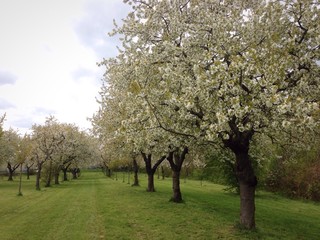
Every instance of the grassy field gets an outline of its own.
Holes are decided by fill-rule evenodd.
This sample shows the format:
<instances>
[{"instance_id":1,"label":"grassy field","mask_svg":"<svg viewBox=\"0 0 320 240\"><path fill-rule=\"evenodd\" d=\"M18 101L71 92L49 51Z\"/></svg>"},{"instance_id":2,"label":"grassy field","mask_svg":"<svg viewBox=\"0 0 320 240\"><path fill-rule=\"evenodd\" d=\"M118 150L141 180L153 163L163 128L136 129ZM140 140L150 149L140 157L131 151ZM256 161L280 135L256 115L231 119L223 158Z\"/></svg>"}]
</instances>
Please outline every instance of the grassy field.
<instances>
[{"instance_id":1,"label":"grassy field","mask_svg":"<svg viewBox=\"0 0 320 240\"><path fill-rule=\"evenodd\" d=\"M23 196L17 196L18 190L18 178L13 182L7 182L6 178L0 179L0 240L74 239L196 239L320 239L320 205L316 203L290 200L266 192L258 192L256 200L256 219L257 229L252 232L239 229L237 223L239 216L239 197L233 194L225 193L222 186L206 182L201 187L199 182L189 180L181 183L182 192L185 203L177 204L168 201L171 195L171 179L155 180L157 192L149 193L145 191L147 178L143 175L139 176L141 187L132 187L122 180L122 174L117 181L107 178L101 172L83 172L80 179L67 182L48 188L44 188L40 191L35 191L35 179L28 180L24 177L22 189Z\"/></svg>"}]
</instances>

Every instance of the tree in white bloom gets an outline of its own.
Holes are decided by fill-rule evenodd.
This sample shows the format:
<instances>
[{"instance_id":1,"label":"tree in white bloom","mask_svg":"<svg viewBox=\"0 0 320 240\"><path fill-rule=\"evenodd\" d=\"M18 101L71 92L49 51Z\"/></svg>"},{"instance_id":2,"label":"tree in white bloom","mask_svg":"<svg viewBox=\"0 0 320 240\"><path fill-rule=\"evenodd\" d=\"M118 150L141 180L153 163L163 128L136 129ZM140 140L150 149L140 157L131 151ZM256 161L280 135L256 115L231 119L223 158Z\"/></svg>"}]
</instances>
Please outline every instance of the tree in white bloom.
<instances>
[{"instance_id":1,"label":"tree in white bloom","mask_svg":"<svg viewBox=\"0 0 320 240\"><path fill-rule=\"evenodd\" d=\"M67 178L67 171L71 170L73 174L73 178L77 178L78 174L79 168L85 166L89 166L93 162L93 158L97 157L95 149L99 146L98 145L94 138L85 132L84 131L80 131L78 127L73 124L60 123L59 126L61 132L65 139L58 146L58 147L53 156L54 162L54 166L55 184L59 184L59 176L61 169L63 172L63 181L69 180Z\"/></svg>"},{"instance_id":2,"label":"tree in white bloom","mask_svg":"<svg viewBox=\"0 0 320 240\"><path fill-rule=\"evenodd\" d=\"M152 112L153 105L149 102L145 101L145 96L138 82L133 79L138 78L135 63L129 61L125 54L121 54L115 59L110 59L101 63L107 67L107 73L105 76L105 81L101 93L100 109L93 119L94 129L101 136L102 141L109 147L114 146L122 151L125 149L134 155L133 153L140 153L145 163L146 171L148 175L148 184L147 191L154 192L154 174L158 166L167 158L173 171L173 195L172 200L181 203L182 199L179 185L180 173L183 162L188 149L184 144L185 140L179 136L173 136L168 132L159 127L157 117ZM114 147L112 152L118 154L119 150L115 151ZM179 149L184 149L179 153L182 155L178 155ZM156 162L151 159L157 158Z\"/></svg>"},{"instance_id":3,"label":"tree in white bloom","mask_svg":"<svg viewBox=\"0 0 320 240\"><path fill-rule=\"evenodd\" d=\"M49 176L47 177L47 181L46 185L49 186L50 184L49 180L51 180L51 175L52 163L54 154L57 150L59 145L63 142L65 138L63 134L60 130L58 121L52 116L46 120L44 125L38 125L36 124L32 126L32 135L31 133L33 143L33 147L32 154L34 159L36 163L36 168L37 172L36 177L36 190L40 190L40 181L41 173L43 166L43 164L49 161Z\"/></svg>"},{"instance_id":4,"label":"tree in white bloom","mask_svg":"<svg viewBox=\"0 0 320 240\"><path fill-rule=\"evenodd\" d=\"M4 115L0 117L0 139L3 134L3 124L5 120L5 115Z\"/></svg>"},{"instance_id":5,"label":"tree in white bloom","mask_svg":"<svg viewBox=\"0 0 320 240\"><path fill-rule=\"evenodd\" d=\"M124 89L122 95L130 101L134 110L144 114L127 115L131 122L150 123L154 126L171 134L171 140L183 137L189 141L203 142L220 145L231 150L235 156L235 170L240 189L240 224L250 229L255 227L255 209L254 198L257 182L250 156L250 144L255 134L269 134L280 131L302 134L310 129L310 133L318 123L313 117L319 110L319 75L319 47L320 38L319 17L320 5L318 1L310 0L285 0L281 1L269 0L250 1L212 0L125 0L133 5L133 10L124 21L123 27L116 27L114 34L123 34L123 48L116 60L110 60L106 64L115 63L120 71L111 88L117 90ZM180 157L188 150L177 140L175 145L183 148ZM170 152L169 159L173 158L174 154ZM130 87L132 92L126 92Z\"/></svg>"},{"instance_id":6,"label":"tree in white bloom","mask_svg":"<svg viewBox=\"0 0 320 240\"><path fill-rule=\"evenodd\" d=\"M22 164L23 160L21 158L21 153L20 149L21 145L21 138L16 130L11 129L3 131L3 135L0 139L0 156L1 162L2 162L6 163L8 174L8 181L13 181L13 177L14 173L18 167Z\"/></svg>"}]
</instances>

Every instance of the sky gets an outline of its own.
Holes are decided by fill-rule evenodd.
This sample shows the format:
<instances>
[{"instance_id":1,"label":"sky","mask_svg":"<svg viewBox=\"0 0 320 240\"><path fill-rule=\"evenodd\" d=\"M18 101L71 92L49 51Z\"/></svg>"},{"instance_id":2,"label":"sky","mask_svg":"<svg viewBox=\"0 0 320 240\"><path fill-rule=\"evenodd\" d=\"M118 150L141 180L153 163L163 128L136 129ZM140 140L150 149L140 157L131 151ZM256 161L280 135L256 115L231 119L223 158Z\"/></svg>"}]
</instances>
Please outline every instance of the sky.
<instances>
[{"instance_id":1,"label":"sky","mask_svg":"<svg viewBox=\"0 0 320 240\"><path fill-rule=\"evenodd\" d=\"M46 118L53 114L61 123L74 123L84 130L91 127L91 123L86 119L92 115L100 108L95 98L99 98L101 83L105 69L96 65L104 59L116 56L117 48L121 44L116 37L109 37L107 33L112 31L114 18L119 25L131 9L120 0L0 0L0 116L6 113L5 129L12 128L18 130L21 135L29 131L33 124L43 124Z\"/></svg>"}]
</instances>

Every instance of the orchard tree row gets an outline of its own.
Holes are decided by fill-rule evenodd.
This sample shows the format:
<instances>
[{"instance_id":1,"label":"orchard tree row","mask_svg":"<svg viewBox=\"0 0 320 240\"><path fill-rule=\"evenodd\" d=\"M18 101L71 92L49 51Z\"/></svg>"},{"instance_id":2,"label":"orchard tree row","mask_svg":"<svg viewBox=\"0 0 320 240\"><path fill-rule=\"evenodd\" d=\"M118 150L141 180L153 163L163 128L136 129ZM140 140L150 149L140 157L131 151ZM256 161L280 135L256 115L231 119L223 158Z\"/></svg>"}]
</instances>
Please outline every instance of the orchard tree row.
<instances>
[{"instance_id":1,"label":"orchard tree row","mask_svg":"<svg viewBox=\"0 0 320 240\"><path fill-rule=\"evenodd\" d=\"M133 162L138 155L142 156L148 176L148 191L154 191L153 175L158 166L164 161L168 161L173 172L173 202L182 202L182 197L179 184L181 168L188 153L193 152L200 153L207 149L228 154L233 158L231 172L236 178L240 193L240 224L247 229L255 228L255 192L258 181L253 165L261 164L262 160L253 156L256 149L263 149L265 141L259 140L268 138L273 143L285 143L296 147L308 145L313 139L319 129L320 64L320 6L319 1L309 0L171 0L124 0L133 7L121 26L116 25L111 35L119 35L122 43L117 56L103 61L101 65L107 67L101 91L100 109L93 118L94 131L106 147L105 152L109 159L118 159L131 158Z\"/></svg>"},{"instance_id":2,"label":"orchard tree row","mask_svg":"<svg viewBox=\"0 0 320 240\"><path fill-rule=\"evenodd\" d=\"M1 165L6 165L8 173L8 180L12 182L15 171L20 167L25 169L27 174L28 179L32 170L36 175L36 189L40 191L41 181L44 181L46 187L51 186L53 179L55 184L59 184L59 175L63 172L63 181L67 180L67 173L71 172L73 178L77 178L81 167L93 166L98 159L98 142L86 132L80 131L78 127L73 124L60 123L53 117L48 117L43 125L33 124L30 134L26 134L22 137L14 129L3 130L1 126L0 147L0 161ZM0 122L4 122L4 117L2 117Z\"/></svg>"}]
</instances>

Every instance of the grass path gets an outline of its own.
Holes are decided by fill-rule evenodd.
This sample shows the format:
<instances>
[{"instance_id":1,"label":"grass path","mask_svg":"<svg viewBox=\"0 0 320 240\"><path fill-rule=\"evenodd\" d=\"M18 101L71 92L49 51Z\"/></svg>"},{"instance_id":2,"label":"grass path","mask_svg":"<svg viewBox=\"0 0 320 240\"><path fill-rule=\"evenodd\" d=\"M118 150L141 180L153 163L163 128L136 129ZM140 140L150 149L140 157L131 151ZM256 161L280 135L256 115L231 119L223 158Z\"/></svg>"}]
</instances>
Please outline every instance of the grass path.
<instances>
[{"instance_id":1,"label":"grass path","mask_svg":"<svg viewBox=\"0 0 320 240\"><path fill-rule=\"evenodd\" d=\"M258 193L256 200L257 210L256 214L257 230L252 232L240 230L236 226L239 214L239 197L222 191L223 186L207 183L201 187L198 181L188 181L181 184L182 191L185 204L175 204L168 201L171 195L171 179L155 181L157 192L148 194L145 189L147 178L141 174L140 179L141 187L132 187L121 179L117 181L105 177L99 172L84 172L79 180L65 182L60 185L49 188L44 188L40 191L35 191L34 180L24 180L22 189L23 197L17 197L18 181L10 182L0 179L0 240L24 240L81 239L85 240L98 239L242 239L320 239L320 205L316 203L290 200L268 193Z\"/></svg>"},{"instance_id":2,"label":"grass path","mask_svg":"<svg viewBox=\"0 0 320 240\"><path fill-rule=\"evenodd\" d=\"M78 181L74 181L50 188L44 188L40 191L34 191L30 182L26 183L23 189L23 197L19 197L15 195L14 188L10 188L10 191L5 193L5 198L0 197L1 207L0 214L1 218L0 231L1 234L0 239L95 239L105 239L104 225L98 212L97 194L100 178L90 178ZM4 193L2 188L0 188L2 197ZM13 185L14 183L6 182L5 184Z\"/></svg>"}]
</instances>

